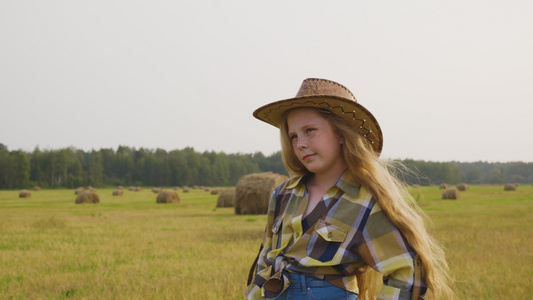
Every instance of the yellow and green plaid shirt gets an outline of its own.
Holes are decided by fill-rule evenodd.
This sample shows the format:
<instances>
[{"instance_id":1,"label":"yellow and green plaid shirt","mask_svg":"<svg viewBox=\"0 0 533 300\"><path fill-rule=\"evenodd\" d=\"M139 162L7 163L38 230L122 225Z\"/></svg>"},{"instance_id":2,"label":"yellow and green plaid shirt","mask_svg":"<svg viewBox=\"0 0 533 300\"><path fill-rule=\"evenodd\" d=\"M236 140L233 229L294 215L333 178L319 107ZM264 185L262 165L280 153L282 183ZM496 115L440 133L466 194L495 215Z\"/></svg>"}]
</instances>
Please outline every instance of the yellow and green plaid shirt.
<instances>
[{"instance_id":1,"label":"yellow and green plaid shirt","mask_svg":"<svg viewBox=\"0 0 533 300\"><path fill-rule=\"evenodd\" d=\"M245 289L248 299L274 298L285 290L290 285L288 272L303 274L328 281L337 286L358 294L357 280L355 275L365 271L369 266L384 274L384 285L377 299L396 299L401 300L422 299L426 291L425 283L422 278L422 268L420 260L414 250L410 247L402 233L393 225L372 196L364 187L354 183L349 175L345 174L336 185L328 190L322 199L325 209L321 218L304 232L302 224L302 217L307 205L307 196L306 177L292 178L275 188L270 199L267 222L262 249L259 256L253 282Z\"/></svg>"}]
</instances>

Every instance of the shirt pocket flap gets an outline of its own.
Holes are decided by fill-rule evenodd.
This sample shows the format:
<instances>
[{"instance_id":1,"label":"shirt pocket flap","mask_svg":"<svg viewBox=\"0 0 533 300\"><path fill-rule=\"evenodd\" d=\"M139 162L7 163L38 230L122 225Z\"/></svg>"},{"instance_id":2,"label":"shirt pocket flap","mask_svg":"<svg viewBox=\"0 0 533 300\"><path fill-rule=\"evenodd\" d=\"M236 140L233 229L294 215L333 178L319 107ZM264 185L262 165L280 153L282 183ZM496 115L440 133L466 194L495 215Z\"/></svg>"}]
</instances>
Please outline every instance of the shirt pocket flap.
<instances>
[{"instance_id":1,"label":"shirt pocket flap","mask_svg":"<svg viewBox=\"0 0 533 300\"><path fill-rule=\"evenodd\" d=\"M322 220L319 220L315 226L315 231L325 240L329 242L344 242L344 239L345 241L347 235L347 231L343 230L336 226L332 224L330 224Z\"/></svg>"}]
</instances>

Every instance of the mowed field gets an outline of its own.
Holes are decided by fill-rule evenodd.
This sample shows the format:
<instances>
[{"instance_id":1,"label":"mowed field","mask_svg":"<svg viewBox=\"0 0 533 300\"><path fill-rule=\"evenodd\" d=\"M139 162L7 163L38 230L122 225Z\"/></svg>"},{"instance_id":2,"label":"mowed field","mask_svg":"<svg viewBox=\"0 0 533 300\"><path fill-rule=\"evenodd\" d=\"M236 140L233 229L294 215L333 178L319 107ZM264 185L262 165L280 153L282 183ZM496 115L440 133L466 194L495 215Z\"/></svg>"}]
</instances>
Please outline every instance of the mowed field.
<instances>
[{"instance_id":1,"label":"mowed field","mask_svg":"<svg viewBox=\"0 0 533 300\"><path fill-rule=\"evenodd\" d=\"M217 196L202 190L193 190L189 193L179 192L182 202L175 204L156 204L156 195L147 188L140 192L124 191L124 196L112 196L113 188L96 190L102 203L75 205L74 189L32 191L31 198L18 198L18 191L0 191L0 299L242 299L249 268L255 257L261 241L266 219L265 215L235 215L233 208L215 208ZM459 200L441 200L441 190L436 187L413 188L411 192L431 218L430 230L445 247L451 268L456 280L455 289L459 299L533 299L533 186L522 185L515 191L503 192L503 186L471 186L469 190L461 193Z\"/></svg>"}]
</instances>

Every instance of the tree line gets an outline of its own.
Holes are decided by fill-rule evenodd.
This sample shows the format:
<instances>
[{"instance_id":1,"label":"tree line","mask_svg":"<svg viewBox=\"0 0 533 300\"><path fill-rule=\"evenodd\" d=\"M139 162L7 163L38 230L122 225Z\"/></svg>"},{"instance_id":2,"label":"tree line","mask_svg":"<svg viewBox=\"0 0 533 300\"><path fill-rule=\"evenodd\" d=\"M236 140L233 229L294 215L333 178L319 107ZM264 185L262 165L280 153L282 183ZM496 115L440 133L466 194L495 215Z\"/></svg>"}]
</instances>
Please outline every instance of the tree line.
<instances>
[{"instance_id":1,"label":"tree line","mask_svg":"<svg viewBox=\"0 0 533 300\"><path fill-rule=\"evenodd\" d=\"M79 186L174 186L193 185L216 186L234 186L243 175L260 172L272 172L287 175L279 152L266 156L259 152L252 154L228 154L221 152L198 152L190 147L179 150L168 151L160 149L133 148L120 145L117 150L105 148L98 150L85 151L73 148L67 148L55 150L42 150L37 147L31 153L20 150L9 151L5 145L0 144L0 189L14 189L29 188L35 185L45 188L75 188ZM533 163L516 162L510 163L498 163L476 162L472 163L450 162L433 162L410 160L400 160L411 172L401 173L401 178L408 184L430 185L443 183L452 184L464 183L478 184L533 183Z\"/></svg>"},{"instance_id":2,"label":"tree line","mask_svg":"<svg viewBox=\"0 0 533 300\"><path fill-rule=\"evenodd\" d=\"M265 156L261 153L249 154L230 154L211 152L200 153L189 147L181 150L166 151L162 149L137 149L123 146L119 146L116 151L112 149L93 150L88 152L73 148L67 148L56 150L41 150L37 147L30 154L20 150L8 151L7 147L0 143L0 189L28 188L37 185L43 188L75 188L79 186L115 186L119 185L128 186L174 186L193 185L216 186L234 186L241 177L246 174L270 171L282 174L287 173L281 161L281 153Z\"/></svg>"},{"instance_id":3,"label":"tree line","mask_svg":"<svg viewBox=\"0 0 533 300\"><path fill-rule=\"evenodd\" d=\"M435 185L443 183L452 184L466 183L474 185L485 184L495 185L511 183L528 184L533 184L533 163L519 162L512 162L504 163L496 162L492 163L480 161L476 162L439 162L408 160L399 161L411 172L406 172L403 176L403 180L411 185L417 184L422 185Z\"/></svg>"}]
</instances>

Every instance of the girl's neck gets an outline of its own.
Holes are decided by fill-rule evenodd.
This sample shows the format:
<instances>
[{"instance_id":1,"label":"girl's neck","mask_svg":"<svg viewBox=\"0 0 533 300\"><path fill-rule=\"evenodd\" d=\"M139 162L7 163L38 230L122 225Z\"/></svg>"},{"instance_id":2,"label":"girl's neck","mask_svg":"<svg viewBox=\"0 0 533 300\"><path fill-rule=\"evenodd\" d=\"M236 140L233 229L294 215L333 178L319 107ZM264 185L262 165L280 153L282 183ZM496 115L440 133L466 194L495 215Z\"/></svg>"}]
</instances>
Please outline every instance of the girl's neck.
<instances>
[{"instance_id":1,"label":"girl's neck","mask_svg":"<svg viewBox=\"0 0 533 300\"><path fill-rule=\"evenodd\" d=\"M331 170L326 173L316 174L312 174L312 175L308 182L308 185L324 190L328 190L330 188L335 185L340 178L346 171L346 167L341 168L337 168Z\"/></svg>"}]
</instances>

